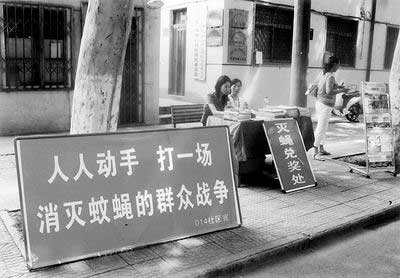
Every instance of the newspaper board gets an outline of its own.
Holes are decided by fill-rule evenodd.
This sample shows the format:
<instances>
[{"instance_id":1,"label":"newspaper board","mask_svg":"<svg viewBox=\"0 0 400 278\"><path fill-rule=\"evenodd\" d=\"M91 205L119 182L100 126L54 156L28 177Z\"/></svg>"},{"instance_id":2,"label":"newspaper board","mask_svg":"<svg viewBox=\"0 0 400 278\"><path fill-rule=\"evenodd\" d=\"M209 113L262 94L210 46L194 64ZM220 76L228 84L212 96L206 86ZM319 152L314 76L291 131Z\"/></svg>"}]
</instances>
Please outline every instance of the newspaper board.
<instances>
[{"instance_id":1,"label":"newspaper board","mask_svg":"<svg viewBox=\"0 0 400 278\"><path fill-rule=\"evenodd\" d=\"M394 152L393 143L393 134L391 114L390 98L386 83L366 82L361 83L362 91L363 107L366 142L366 173L368 177L371 169L383 169L387 170L393 167Z\"/></svg>"},{"instance_id":2,"label":"newspaper board","mask_svg":"<svg viewBox=\"0 0 400 278\"><path fill-rule=\"evenodd\" d=\"M43 137L16 137L15 144L21 206L23 218L27 266L32 269L130 249L141 246L168 241L239 226L241 222L237 193L234 178L228 127L208 127L204 128L179 129L86 135Z\"/></svg>"}]
</instances>

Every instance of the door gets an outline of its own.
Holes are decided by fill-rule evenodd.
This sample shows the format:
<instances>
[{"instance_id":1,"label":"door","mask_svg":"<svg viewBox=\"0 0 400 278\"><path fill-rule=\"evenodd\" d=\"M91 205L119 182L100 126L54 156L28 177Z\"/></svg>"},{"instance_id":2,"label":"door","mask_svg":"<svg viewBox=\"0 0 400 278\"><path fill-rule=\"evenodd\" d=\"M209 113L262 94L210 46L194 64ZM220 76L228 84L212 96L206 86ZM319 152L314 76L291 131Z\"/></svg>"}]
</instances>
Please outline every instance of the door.
<instances>
[{"instance_id":1,"label":"door","mask_svg":"<svg viewBox=\"0 0 400 278\"><path fill-rule=\"evenodd\" d=\"M186 9L179 10L173 11L173 23L171 32L170 53L169 78L169 94L178 95L184 95L185 85L186 56Z\"/></svg>"},{"instance_id":2,"label":"door","mask_svg":"<svg viewBox=\"0 0 400 278\"><path fill-rule=\"evenodd\" d=\"M122 80L119 117L119 125L125 125L139 123L144 123L144 112L143 105L144 107L143 94L143 9L135 9L135 14L132 23L131 32L126 51L123 75Z\"/></svg>"}]
</instances>

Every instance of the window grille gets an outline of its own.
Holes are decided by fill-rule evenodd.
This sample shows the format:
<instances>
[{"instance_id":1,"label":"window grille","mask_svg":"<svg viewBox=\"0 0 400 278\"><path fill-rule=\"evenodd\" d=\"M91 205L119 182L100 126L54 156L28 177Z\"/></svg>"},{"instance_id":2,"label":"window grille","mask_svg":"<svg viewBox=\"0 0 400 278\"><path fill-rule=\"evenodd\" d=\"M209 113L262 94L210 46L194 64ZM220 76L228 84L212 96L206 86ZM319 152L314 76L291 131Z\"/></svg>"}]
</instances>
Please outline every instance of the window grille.
<instances>
[{"instance_id":1,"label":"window grille","mask_svg":"<svg viewBox=\"0 0 400 278\"><path fill-rule=\"evenodd\" d=\"M350 66L355 66L356 48L358 26L358 21L345 19L334 17L327 17L327 30L326 51L333 53L333 55L339 58L341 65Z\"/></svg>"},{"instance_id":2,"label":"window grille","mask_svg":"<svg viewBox=\"0 0 400 278\"><path fill-rule=\"evenodd\" d=\"M62 7L54 7L31 4L10 4L8 3L3 6L2 32L4 33L4 47L5 53L2 55L6 70L2 85L4 89L18 90L29 89L63 88L70 87L71 82L70 27L70 9Z\"/></svg>"},{"instance_id":3,"label":"window grille","mask_svg":"<svg viewBox=\"0 0 400 278\"><path fill-rule=\"evenodd\" d=\"M293 26L293 18L294 14L292 10L280 8L261 5L256 5L255 28L255 38L254 40L255 50L263 52L263 63L271 62L284 63L290 63L291 61Z\"/></svg>"},{"instance_id":4,"label":"window grille","mask_svg":"<svg viewBox=\"0 0 400 278\"><path fill-rule=\"evenodd\" d=\"M386 45L384 63L384 69L390 69L391 67L395 49L397 41L399 30L400 29L396 27L392 27L388 26L387 28Z\"/></svg>"}]
</instances>

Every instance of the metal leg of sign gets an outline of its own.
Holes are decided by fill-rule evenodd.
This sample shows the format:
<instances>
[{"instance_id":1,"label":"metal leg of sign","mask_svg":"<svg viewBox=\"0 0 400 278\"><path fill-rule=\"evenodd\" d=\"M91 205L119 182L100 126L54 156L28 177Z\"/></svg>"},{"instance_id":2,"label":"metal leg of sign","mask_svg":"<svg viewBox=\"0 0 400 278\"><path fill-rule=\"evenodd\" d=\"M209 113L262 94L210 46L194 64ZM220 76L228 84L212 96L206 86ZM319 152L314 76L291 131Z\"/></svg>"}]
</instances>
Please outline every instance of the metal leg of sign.
<instances>
[{"instance_id":1,"label":"metal leg of sign","mask_svg":"<svg viewBox=\"0 0 400 278\"><path fill-rule=\"evenodd\" d=\"M349 166L350 170L348 171L352 173L357 173L362 175L366 177L366 178L370 178L369 171L366 171L353 166Z\"/></svg>"},{"instance_id":2,"label":"metal leg of sign","mask_svg":"<svg viewBox=\"0 0 400 278\"><path fill-rule=\"evenodd\" d=\"M393 169L392 171L388 170L389 171L384 171L386 172L393 175L395 178L397 175L397 174Z\"/></svg>"}]
</instances>

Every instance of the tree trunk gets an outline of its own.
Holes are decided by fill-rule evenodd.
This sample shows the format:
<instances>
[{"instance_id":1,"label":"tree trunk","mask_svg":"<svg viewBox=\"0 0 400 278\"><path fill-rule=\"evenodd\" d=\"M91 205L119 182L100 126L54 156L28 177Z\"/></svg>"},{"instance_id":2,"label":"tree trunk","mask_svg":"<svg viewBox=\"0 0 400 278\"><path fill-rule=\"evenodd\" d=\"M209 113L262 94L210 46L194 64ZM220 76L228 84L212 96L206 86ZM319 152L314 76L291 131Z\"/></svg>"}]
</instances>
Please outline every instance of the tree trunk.
<instances>
[{"instance_id":1,"label":"tree trunk","mask_svg":"<svg viewBox=\"0 0 400 278\"><path fill-rule=\"evenodd\" d=\"M103 132L116 131L118 119L120 95L125 54L131 28L133 12L133 0L90 0L89 3L81 43L75 82L72 110L71 126L70 133L73 134Z\"/></svg>"},{"instance_id":2,"label":"tree trunk","mask_svg":"<svg viewBox=\"0 0 400 278\"><path fill-rule=\"evenodd\" d=\"M395 172L397 175L400 171L400 110L400 35L398 38L395 50L391 69L389 79L389 87L391 106L392 121L392 125L394 130L394 138L393 142L394 146L395 168Z\"/></svg>"}]
</instances>

